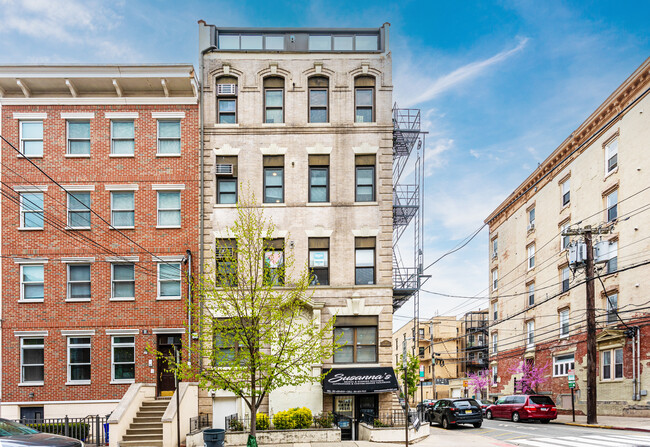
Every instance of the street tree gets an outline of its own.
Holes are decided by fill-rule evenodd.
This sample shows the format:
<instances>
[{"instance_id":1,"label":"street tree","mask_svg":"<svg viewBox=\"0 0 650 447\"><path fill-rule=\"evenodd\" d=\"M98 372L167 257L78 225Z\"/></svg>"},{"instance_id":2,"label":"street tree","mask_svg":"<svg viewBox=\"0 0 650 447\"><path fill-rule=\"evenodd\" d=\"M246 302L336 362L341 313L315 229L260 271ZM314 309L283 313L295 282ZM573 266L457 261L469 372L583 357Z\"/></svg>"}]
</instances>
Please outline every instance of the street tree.
<instances>
[{"instance_id":1,"label":"street tree","mask_svg":"<svg viewBox=\"0 0 650 447\"><path fill-rule=\"evenodd\" d=\"M523 360L516 366L509 371L512 374L521 374L522 393L526 394L537 392L538 385L545 383L549 378L547 374L547 369L551 366L549 362L539 365L537 365L533 362L527 360Z\"/></svg>"},{"instance_id":2,"label":"street tree","mask_svg":"<svg viewBox=\"0 0 650 447\"><path fill-rule=\"evenodd\" d=\"M482 395L483 391L487 389L490 383L490 373L488 369L476 373L470 372L468 374L469 384L468 382L469 387L473 390L474 395L478 395L478 399L483 399Z\"/></svg>"},{"instance_id":3,"label":"street tree","mask_svg":"<svg viewBox=\"0 0 650 447\"><path fill-rule=\"evenodd\" d=\"M404 366L398 367L398 375L400 380L400 384L403 385L405 380L405 374L406 376L406 382L408 389L408 395L405 395L406 401L410 397L413 402L419 382L419 361L418 357L411 354L407 354L406 372ZM400 365L404 365L404 358L402 354L400 357Z\"/></svg>"}]
</instances>

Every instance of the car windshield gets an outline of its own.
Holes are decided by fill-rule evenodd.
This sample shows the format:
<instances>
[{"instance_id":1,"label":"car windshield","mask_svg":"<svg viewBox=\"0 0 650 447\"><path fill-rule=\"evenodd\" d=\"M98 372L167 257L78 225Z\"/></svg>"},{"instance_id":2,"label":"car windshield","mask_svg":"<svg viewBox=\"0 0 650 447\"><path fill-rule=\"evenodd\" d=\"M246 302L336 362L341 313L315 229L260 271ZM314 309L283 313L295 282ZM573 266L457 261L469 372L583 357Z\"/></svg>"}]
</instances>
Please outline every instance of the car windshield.
<instances>
[{"instance_id":1,"label":"car windshield","mask_svg":"<svg viewBox=\"0 0 650 447\"><path fill-rule=\"evenodd\" d=\"M553 401L550 397L546 396L530 396L529 399L531 403L539 405L555 405Z\"/></svg>"},{"instance_id":2,"label":"car windshield","mask_svg":"<svg viewBox=\"0 0 650 447\"><path fill-rule=\"evenodd\" d=\"M464 400L456 401L452 404L457 408L469 408L472 406L478 407L479 406L477 402L473 399L467 399L469 400Z\"/></svg>"},{"instance_id":3,"label":"car windshield","mask_svg":"<svg viewBox=\"0 0 650 447\"><path fill-rule=\"evenodd\" d=\"M0 436L5 437L14 435L35 434L40 432L24 425L7 420L0 420Z\"/></svg>"}]
</instances>

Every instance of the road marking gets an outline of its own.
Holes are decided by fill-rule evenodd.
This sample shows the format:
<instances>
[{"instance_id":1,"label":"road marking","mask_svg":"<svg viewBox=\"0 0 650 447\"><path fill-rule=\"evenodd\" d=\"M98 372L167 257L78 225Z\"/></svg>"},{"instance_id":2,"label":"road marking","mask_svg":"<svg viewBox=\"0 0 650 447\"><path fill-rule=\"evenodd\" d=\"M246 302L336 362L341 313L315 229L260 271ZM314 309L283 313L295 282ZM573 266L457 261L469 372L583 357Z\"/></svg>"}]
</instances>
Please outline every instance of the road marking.
<instances>
[{"instance_id":1,"label":"road marking","mask_svg":"<svg viewBox=\"0 0 650 447\"><path fill-rule=\"evenodd\" d=\"M563 437L558 439L564 439L573 441L578 441L582 443L607 447L607 446L612 447L622 447L634 445L627 442L620 440L615 440L615 443L610 437L605 437L602 439L606 439L609 441L606 441L599 439L598 440L592 439L588 436L584 436L580 437Z\"/></svg>"},{"instance_id":2,"label":"road marking","mask_svg":"<svg viewBox=\"0 0 650 447\"><path fill-rule=\"evenodd\" d=\"M512 442L514 442L535 447L548 447L548 443L534 441L532 440L516 440Z\"/></svg>"},{"instance_id":3,"label":"road marking","mask_svg":"<svg viewBox=\"0 0 650 447\"><path fill-rule=\"evenodd\" d=\"M613 435L617 437L614 439L610 436L607 437L598 435L590 435L584 437L586 438L593 439L599 441L603 445L619 445L623 442L630 442L635 443L632 445L639 445L639 441L640 442L644 443L640 445L650 445L650 439L647 437L624 437L617 435ZM613 441L618 441L618 443L613 443L611 442L606 444L602 443L606 440Z\"/></svg>"},{"instance_id":4,"label":"road marking","mask_svg":"<svg viewBox=\"0 0 650 447\"><path fill-rule=\"evenodd\" d=\"M650 442L650 437L646 435L645 436L641 435L631 435L633 434L628 435L608 434L607 437L614 440L619 439L626 441L633 442L637 442L641 441L646 442Z\"/></svg>"}]
</instances>

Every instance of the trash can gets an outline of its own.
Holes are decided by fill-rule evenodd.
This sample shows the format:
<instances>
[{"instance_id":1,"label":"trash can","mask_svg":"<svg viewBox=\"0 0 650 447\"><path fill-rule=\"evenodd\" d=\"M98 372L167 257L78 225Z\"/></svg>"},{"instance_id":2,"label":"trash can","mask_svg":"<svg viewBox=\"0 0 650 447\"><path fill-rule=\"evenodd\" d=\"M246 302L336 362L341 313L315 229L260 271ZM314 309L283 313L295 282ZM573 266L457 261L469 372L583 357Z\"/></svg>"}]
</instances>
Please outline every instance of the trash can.
<instances>
[{"instance_id":1,"label":"trash can","mask_svg":"<svg viewBox=\"0 0 650 447\"><path fill-rule=\"evenodd\" d=\"M223 447L225 438L225 429L205 429L203 432L203 438L205 447Z\"/></svg>"}]
</instances>

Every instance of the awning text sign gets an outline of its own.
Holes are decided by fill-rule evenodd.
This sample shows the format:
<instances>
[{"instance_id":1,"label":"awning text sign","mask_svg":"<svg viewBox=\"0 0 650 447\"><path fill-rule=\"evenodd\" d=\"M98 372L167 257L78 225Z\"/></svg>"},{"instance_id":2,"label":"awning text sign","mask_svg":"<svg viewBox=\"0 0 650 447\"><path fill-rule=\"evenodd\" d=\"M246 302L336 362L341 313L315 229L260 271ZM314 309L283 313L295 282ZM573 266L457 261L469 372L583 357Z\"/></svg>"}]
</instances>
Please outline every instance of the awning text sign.
<instances>
[{"instance_id":1,"label":"awning text sign","mask_svg":"<svg viewBox=\"0 0 650 447\"><path fill-rule=\"evenodd\" d=\"M365 368L332 368L323 380L323 392L333 394L357 394L398 391L397 379L391 367L369 367Z\"/></svg>"}]
</instances>

